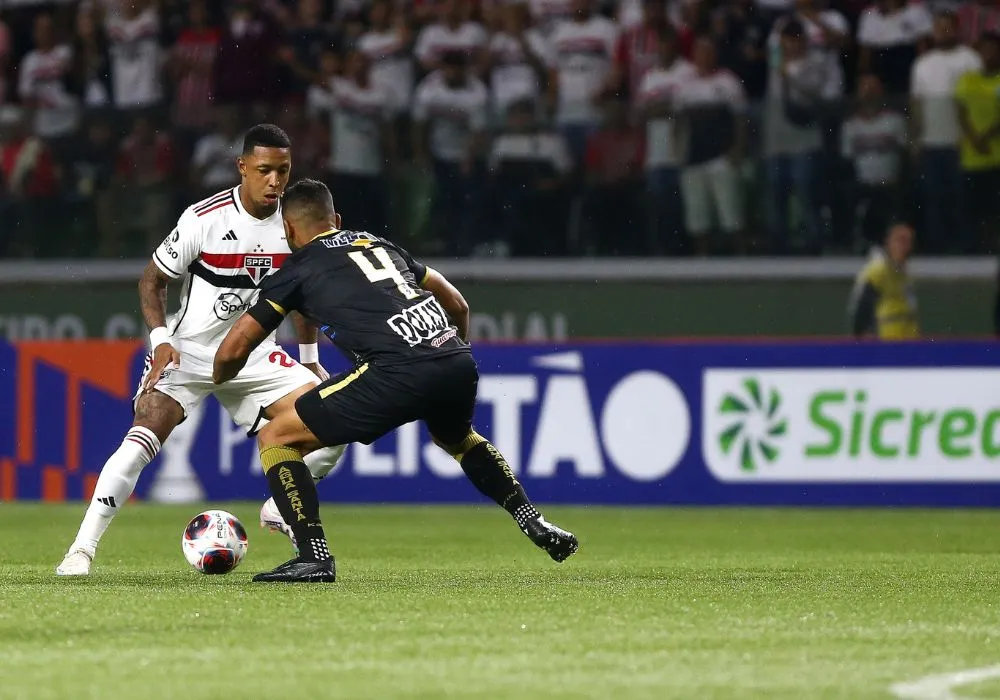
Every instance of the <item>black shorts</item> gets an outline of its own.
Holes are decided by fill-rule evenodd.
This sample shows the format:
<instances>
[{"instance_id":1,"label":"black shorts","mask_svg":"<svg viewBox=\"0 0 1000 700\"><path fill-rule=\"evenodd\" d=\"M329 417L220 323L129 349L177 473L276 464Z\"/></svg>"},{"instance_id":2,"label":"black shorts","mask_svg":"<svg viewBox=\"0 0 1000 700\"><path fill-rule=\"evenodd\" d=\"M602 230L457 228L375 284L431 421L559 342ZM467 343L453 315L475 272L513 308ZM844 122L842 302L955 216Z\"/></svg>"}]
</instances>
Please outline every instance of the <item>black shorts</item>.
<instances>
[{"instance_id":1,"label":"black shorts","mask_svg":"<svg viewBox=\"0 0 1000 700\"><path fill-rule=\"evenodd\" d=\"M300 397L295 405L299 417L324 445L331 446L359 442L367 445L399 426L417 420L424 420L433 438L445 445L455 445L464 440L471 430L478 386L478 368L470 352L464 352L417 361L409 364L384 367L365 364L331 378Z\"/></svg>"}]
</instances>

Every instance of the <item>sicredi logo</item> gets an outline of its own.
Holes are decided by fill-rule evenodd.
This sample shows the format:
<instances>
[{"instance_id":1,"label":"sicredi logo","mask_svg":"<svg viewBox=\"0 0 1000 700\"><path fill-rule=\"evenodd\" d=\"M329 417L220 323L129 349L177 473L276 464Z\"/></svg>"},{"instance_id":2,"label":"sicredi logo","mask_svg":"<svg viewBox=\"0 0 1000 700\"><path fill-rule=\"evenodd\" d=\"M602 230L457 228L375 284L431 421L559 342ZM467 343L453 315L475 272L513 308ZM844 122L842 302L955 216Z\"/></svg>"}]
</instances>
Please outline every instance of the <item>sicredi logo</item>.
<instances>
[{"instance_id":1,"label":"sicredi logo","mask_svg":"<svg viewBox=\"0 0 1000 700\"><path fill-rule=\"evenodd\" d=\"M781 398L777 390L771 387L766 395L757 379L749 378L742 381L742 390L736 389L723 397L719 410L721 414L732 416L733 422L718 435L719 446L726 455L738 456L740 468L745 471L753 472L762 464L774 462L780 454L778 441L787 432L787 423L780 414Z\"/></svg>"},{"instance_id":2,"label":"sicredi logo","mask_svg":"<svg viewBox=\"0 0 1000 700\"><path fill-rule=\"evenodd\" d=\"M939 368L897 369L891 368L819 369L708 369L703 375L703 455L709 471L721 481L933 481L1000 480L1000 370L989 368Z\"/></svg>"}]
</instances>

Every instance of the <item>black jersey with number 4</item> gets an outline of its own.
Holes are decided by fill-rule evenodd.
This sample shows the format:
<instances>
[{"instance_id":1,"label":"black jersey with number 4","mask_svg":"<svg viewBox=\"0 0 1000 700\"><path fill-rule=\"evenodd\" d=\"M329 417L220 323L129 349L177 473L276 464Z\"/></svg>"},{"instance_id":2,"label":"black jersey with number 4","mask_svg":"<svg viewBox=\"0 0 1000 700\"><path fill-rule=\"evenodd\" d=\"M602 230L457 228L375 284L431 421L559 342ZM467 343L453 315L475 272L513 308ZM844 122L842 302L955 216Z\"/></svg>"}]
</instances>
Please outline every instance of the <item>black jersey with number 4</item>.
<instances>
[{"instance_id":1,"label":"black jersey with number 4","mask_svg":"<svg viewBox=\"0 0 1000 700\"><path fill-rule=\"evenodd\" d=\"M317 324L339 349L355 361L385 366L469 351L469 345L458 337L458 331L434 296L420 287L426 276L427 268L391 242L366 232L334 231L318 237L291 255L277 272L265 279L258 304L268 303L283 315L295 310Z\"/></svg>"}]
</instances>

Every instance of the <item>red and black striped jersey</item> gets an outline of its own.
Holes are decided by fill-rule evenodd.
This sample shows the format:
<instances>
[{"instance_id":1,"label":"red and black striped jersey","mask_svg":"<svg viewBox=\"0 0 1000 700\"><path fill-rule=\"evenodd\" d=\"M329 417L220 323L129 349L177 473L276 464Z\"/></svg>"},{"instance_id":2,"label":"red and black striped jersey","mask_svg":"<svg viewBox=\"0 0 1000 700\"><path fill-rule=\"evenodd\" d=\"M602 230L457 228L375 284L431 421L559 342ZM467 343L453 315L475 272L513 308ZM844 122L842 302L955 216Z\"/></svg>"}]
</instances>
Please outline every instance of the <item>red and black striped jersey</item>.
<instances>
[{"instance_id":1,"label":"red and black striped jersey","mask_svg":"<svg viewBox=\"0 0 1000 700\"><path fill-rule=\"evenodd\" d=\"M184 278L180 309L170 317L168 325L174 338L212 347L218 346L237 318L255 303L260 285L290 256L280 209L266 219L257 219L243 209L238 186L218 193L187 208L180 217L175 228L153 253L153 261L162 272L174 279Z\"/></svg>"}]
</instances>

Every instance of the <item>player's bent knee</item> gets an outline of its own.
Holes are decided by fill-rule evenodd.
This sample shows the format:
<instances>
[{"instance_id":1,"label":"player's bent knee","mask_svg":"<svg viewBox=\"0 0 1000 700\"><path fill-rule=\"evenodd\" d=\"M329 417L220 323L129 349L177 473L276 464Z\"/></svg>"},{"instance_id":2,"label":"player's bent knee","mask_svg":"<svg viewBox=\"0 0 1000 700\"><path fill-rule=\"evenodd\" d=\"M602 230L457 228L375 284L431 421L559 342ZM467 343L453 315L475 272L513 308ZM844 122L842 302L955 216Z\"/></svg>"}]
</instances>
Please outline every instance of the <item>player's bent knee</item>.
<instances>
[{"instance_id":1,"label":"player's bent knee","mask_svg":"<svg viewBox=\"0 0 1000 700\"><path fill-rule=\"evenodd\" d=\"M283 446L295 449L305 454L322 446L318 439L304 424L294 410L289 410L278 415L258 432L258 445L262 448L266 446Z\"/></svg>"},{"instance_id":2,"label":"player's bent knee","mask_svg":"<svg viewBox=\"0 0 1000 700\"><path fill-rule=\"evenodd\" d=\"M434 442L457 460L460 461L464 455L476 445L488 441L474 430L470 430L467 436L462 440L456 443L449 444L432 435Z\"/></svg>"},{"instance_id":3,"label":"player's bent knee","mask_svg":"<svg viewBox=\"0 0 1000 700\"><path fill-rule=\"evenodd\" d=\"M184 418L184 411L180 404L174 399L161 392L155 390L149 393L141 395L136 403L133 425L137 427L143 427L153 432L162 443L167 439L172 431Z\"/></svg>"}]
</instances>

